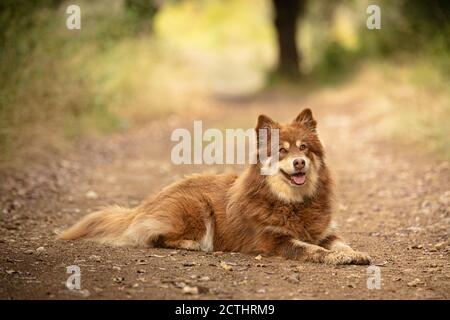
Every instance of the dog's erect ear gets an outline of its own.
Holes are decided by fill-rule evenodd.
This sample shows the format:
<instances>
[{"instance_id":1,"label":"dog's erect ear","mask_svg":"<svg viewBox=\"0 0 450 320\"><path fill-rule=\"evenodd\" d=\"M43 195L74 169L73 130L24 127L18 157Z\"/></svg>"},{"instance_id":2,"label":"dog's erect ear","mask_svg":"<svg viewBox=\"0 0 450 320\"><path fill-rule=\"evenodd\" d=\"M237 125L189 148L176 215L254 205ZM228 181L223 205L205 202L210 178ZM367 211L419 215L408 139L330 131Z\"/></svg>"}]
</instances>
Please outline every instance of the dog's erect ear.
<instances>
[{"instance_id":1,"label":"dog's erect ear","mask_svg":"<svg viewBox=\"0 0 450 320\"><path fill-rule=\"evenodd\" d=\"M304 126L311 130L312 131L316 131L317 122L316 121L313 117L312 112L309 108L305 109L297 116L297 117L294 121L295 124L299 124Z\"/></svg>"},{"instance_id":2,"label":"dog's erect ear","mask_svg":"<svg viewBox=\"0 0 450 320\"><path fill-rule=\"evenodd\" d=\"M276 122L275 122L270 118L268 116L261 114L258 118L258 120L256 128L257 134L259 129L269 129L276 128L277 126Z\"/></svg>"},{"instance_id":3,"label":"dog's erect ear","mask_svg":"<svg viewBox=\"0 0 450 320\"><path fill-rule=\"evenodd\" d=\"M256 130L257 142L257 147L259 151L262 148L267 148L271 145L271 141L272 135L271 133L272 129L278 129L279 127L277 123L267 116L265 115L259 115L257 125L255 129ZM259 139L263 139L266 138L266 140L261 140ZM270 155L270 150L269 153Z\"/></svg>"}]
</instances>

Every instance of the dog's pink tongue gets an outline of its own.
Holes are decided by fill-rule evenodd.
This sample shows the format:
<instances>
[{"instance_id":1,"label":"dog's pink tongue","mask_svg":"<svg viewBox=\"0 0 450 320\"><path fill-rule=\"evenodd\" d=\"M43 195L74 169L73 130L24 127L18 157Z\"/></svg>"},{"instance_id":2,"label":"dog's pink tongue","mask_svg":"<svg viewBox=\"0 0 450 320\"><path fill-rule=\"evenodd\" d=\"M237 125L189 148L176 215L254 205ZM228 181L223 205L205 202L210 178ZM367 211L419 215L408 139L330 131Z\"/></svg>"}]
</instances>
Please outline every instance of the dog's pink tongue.
<instances>
[{"instance_id":1,"label":"dog's pink tongue","mask_svg":"<svg viewBox=\"0 0 450 320\"><path fill-rule=\"evenodd\" d=\"M299 185L300 185L304 183L306 178L306 175L295 175L291 176L292 181L296 184Z\"/></svg>"}]
</instances>

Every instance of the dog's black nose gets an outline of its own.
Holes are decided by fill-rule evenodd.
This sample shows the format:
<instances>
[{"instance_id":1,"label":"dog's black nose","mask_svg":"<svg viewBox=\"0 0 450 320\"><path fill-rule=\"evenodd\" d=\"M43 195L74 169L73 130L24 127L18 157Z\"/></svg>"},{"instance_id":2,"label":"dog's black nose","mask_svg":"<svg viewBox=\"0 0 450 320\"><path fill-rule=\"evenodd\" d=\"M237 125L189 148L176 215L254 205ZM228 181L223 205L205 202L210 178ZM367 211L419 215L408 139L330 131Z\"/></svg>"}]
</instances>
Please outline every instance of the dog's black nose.
<instances>
[{"instance_id":1,"label":"dog's black nose","mask_svg":"<svg viewBox=\"0 0 450 320\"><path fill-rule=\"evenodd\" d=\"M295 168L299 170L303 168L305 165L305 160L300 158L298 158L294 160L293 164Z\"/></svg>"}]
</instances>

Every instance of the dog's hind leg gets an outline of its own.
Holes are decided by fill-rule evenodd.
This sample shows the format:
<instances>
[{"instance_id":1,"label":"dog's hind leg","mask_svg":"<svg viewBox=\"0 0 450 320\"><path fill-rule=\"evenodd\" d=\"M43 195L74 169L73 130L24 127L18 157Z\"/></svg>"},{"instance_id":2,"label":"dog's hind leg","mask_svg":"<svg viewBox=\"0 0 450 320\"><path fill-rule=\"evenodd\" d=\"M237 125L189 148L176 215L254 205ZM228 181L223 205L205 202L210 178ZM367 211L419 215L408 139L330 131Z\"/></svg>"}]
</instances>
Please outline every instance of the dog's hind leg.
<instances>
[{"instance_id":1,"label":"dog's hind leg","mask_svg":"<svg viewBox=\"0 0 450 320\"><path fill-rule=\"evenodd\" d=\"M193 250L198 251L213 251L214 233L214 222L213 217L204 217L204 227L194 232L173 233L169 233L162 237L161 243L163 247L179 249Z\"/></svg>"},{"instance_id":2,"label":"dog's hind leg","mask_svg":"<svg viewBox=\"0 0 450 320\"><path fill-rule=\"evenodd\" d=\"M137 247L160 247L164 242L165 235L172 233L176 227L171 220L166 217L156 214L151 214L149 215L144 215L134 220L132 224L127 229L122 236L127 242Z\"/></svg>"},{"instance_id":3,"label":"dog's hind leg","mask_svg":"<svg viewBox=\"0 0 450 320\"><path fill-rule=\"evenodd\" d=\"M200 251L201 249L200 243L196 241L192 240L175 240L169 241L171 240L165 240L164 242L164 246L168 248L189 250Z\"/></svg>"},{"instance_id":4,"label":"dog's hind leg","mask_svg":"<svg viewBox=\"0 0 450 320\"><path fill-rule=\"evenodd\" d=\"M202 203L190 201L190 206L178 202L173 206L164 206L160 207L156 210L145 210L141 209L141 214L136 217L124 233L123 238L134 245L142 247L158 247L179 249L209 251L213 251L214 233L214 218L209 207Z\"/></svg>"}]
</instances>

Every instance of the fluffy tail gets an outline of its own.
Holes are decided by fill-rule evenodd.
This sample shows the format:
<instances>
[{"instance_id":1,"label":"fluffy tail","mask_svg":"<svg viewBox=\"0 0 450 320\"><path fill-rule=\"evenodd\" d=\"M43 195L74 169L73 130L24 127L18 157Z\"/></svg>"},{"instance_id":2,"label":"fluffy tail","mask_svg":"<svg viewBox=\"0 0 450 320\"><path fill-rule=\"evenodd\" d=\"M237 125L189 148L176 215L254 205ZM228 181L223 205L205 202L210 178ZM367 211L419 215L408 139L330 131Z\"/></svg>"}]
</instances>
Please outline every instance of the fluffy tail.
<instances>
[{"instance_id":1,"label":"fluffy tail","mask_svg":"<svg viewBox=\"0 0 450 320\"><path fill-rule=\"evenodd\" d=\"M137 213L135 209L124 208L117 206L112 206L96 212L94 212L86 216L74 225L61 233L58 237L58 239L67 240L84 239L93 240L102 243L106 243L114 245L128 245L130 241L124 236L125 232L132 222Z\"/></svg>"}]
</instances>

